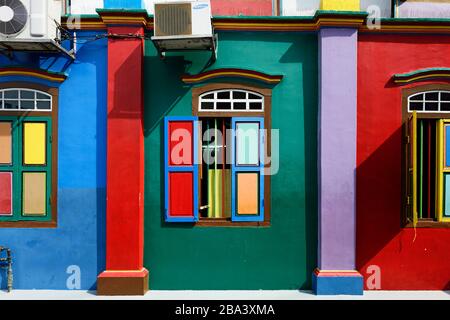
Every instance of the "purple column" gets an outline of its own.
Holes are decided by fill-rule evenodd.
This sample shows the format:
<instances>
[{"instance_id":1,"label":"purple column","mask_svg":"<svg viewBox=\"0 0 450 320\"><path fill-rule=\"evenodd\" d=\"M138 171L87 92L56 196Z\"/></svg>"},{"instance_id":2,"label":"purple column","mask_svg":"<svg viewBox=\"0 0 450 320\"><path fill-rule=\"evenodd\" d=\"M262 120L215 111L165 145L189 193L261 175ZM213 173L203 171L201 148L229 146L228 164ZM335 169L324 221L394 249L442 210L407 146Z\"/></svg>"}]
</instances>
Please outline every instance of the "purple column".
<instances>
[{"instance_id":1,"label":"purple column","mask_svg":"<svg viewBox=\"0 0 450 320\"><path fill-rule=\"evenodd\" d=\"M314 273L314 288L317 294L362 294L362 276L355 271L355 235L356 219L355 212L356 208L355 199L356 187L355 183L356 157L357 71L357 30L350 28L322 28L319 33L319 155L319 229L318 268Z\"/></svg>"}]
</instances>

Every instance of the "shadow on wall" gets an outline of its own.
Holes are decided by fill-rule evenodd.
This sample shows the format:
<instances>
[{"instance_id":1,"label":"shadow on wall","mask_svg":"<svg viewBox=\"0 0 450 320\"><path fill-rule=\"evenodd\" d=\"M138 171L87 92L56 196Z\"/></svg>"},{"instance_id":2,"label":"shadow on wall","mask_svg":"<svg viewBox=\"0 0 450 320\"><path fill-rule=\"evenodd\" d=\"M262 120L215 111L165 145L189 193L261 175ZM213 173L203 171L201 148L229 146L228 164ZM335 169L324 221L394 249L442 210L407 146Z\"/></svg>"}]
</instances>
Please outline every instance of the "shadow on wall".
<instances>
[{"instance_id":1,"label":"shadow on wall","mask_svg":"<svg viewBox=\"0 0 450 320\"><path fill-rule=\"evenodd\" d=\"M306 101L317 101L318 94L316 85L303 81L304 117L304 131L305 155L305 166L304 170L305 188L305 235L307 244L306 247L306 264L307 268L311 273L318 265L317 256L318 246L318 157L318 147L317 138L311 138L318 136L318 109L308 105ZM311 277L307 276L308 282L303 285L302 289L312 288ZM306 70L301 71L302 76L309 73ZM288 55L293 46L292 45L283 58ZM315 122L310 120L315 118Z\"/></svg>"},{"instance_id":2,"label":"shadow on wall","mask_svg":"<svg viewBox=\"0 0 450 320\"><path fill-rule=\"evenodd\" d=\"M186 69L190 62L185 60L183 56L166 56L163 61L157 56L144 56L144 74L153 74L158 76L145 77L144 90L144 136L147 137L155 130L160 130L160 137L164 137L164 126L162 125L164 117L168 115L180 99L188 93L191 87L185 84L181 80L181 76L185 73ZM164 218L164 179L161 179L160 193L161 213L161 224L168 227L185 228L191 228L192 224L178 224L175 226L170 224L166 224ZM161 149L160 172L164 172L164 155Z\"/></svg>"},{"instance_id":3,"label":"shadow on wall","mask_svg":"<svg viewBox=\"0 0 450 320\"><path fill-rule=\"evenodd\" d=\"M357 168L357 240L357 269L362 268L394 238L401 232L402 194L401 168L402 136L402 127L399 127L396 131L363 162ZM364 129L366 130L377 131L376 127ZM386 185L386 181L391 181L390 185Z\"/></svg>"},{"instance_id":4,"label":"shadow on wall","mask_svg":"<svg viewBox=\"0 0 450 320\"><path fill-rule=\"evenodd\" d=\"M144 134L146 137L161 124L163 119L184 95L190 90L190 86L183 83L181 78L190 62L185 60L183 56L166 57L163 61L157 56L146 56L144 59L144 73L158 76L145 76L144 107Z\"/></svg>"}]
</instances>

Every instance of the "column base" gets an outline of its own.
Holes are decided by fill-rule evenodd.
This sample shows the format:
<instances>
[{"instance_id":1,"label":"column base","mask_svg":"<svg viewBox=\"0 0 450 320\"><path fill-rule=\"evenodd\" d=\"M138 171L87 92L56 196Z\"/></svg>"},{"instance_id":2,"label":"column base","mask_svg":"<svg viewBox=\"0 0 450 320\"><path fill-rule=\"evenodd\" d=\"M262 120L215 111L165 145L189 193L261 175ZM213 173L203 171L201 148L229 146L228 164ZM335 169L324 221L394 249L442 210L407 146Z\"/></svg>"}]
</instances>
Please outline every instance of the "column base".
<instances>
[{"instance_id":1,"label":"column base","mask_svg":"<svg viewBox=\"0 0 450 320\"><path fill-rule=\"evenodd\" d=\"M352 270L338 271L332 271L315 269L313 273L312 284L313 282L313 290L316 295L363 295L363 276L357 271Z\"/></svg>"},{"instance_id":2,"label":"column base","mask_svg":"<svg viewBox=\"0 0 450 320\"><path fill-rule=\"evenodd\" d=\"M144 268L140 270L112 271L105 271L100 274L97 279L97 295L104 295L108 296L115 295L144 295L148 290L149 271Z\"/></svg>"}]
</instances>

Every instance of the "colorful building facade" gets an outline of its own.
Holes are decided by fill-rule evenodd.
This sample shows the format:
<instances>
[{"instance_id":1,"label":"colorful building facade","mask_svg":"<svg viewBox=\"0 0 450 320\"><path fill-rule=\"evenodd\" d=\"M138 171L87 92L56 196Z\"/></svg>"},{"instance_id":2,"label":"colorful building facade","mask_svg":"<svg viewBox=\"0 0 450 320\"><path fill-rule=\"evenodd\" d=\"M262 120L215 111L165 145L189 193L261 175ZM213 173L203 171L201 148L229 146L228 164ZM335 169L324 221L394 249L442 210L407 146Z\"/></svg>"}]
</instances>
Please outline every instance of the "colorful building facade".
<instances>
[{"instance_id":1,"label":"colorful building facade","mask_svg":"<svg viewBox=\"0 0 450 320\"><path fill-rule=\"evenodd\" d=\"M215 56L211 51L171 52L162 57L151 39L155 28L148 1L103 1L98 2L71 1L73 15L64 16L62 23L76 43L75 60L57 54L5 52L0 58L0 245L12 249L14 262L14 289L71 289L94 290L103 295L143 294L148 290L311 289L318 294L362 294L364 290L449 290L450 272L448 245L450 213L447 204L447 113L450 108L449 18L405 18L405 6L418 2L364 1L306 1L299 6L292 1L254 1L237 6L225 1L212 1L212 23L219 47ZM374 6L379 9L380 16L370 16ZM420 4L426 12L437 6ZM0 274L4 287L6 275Z\"/></svg>"}]
</instances>

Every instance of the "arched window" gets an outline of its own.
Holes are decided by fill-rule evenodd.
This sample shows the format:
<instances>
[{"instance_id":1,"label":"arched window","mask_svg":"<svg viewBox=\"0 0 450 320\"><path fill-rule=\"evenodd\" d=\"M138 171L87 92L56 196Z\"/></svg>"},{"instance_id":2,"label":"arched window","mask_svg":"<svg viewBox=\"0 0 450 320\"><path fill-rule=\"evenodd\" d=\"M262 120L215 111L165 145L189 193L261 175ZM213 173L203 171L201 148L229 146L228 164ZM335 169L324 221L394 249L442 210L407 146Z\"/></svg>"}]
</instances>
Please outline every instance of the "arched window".
<instances>
[{"instance_id":1,"label":"arched window","mask_svg":"<svg viewBox=\"0 0 450 320\"><path fill-rule=\"evenodd\" d=\"M56 183L57 153L56 149L57 133L57 112L58 90L35 84L19 83L1 83L0 88L0 227L51 227L56 226Z\"/></svg>"},{"instance_id":2,"label":"arched window","mask_svg":"<svg viewBox=\"0 0 450 320\"><path fill-rule=\"evenodd\" d=\"M52 96L47 93L37 90L31 89L11 88L0 90L0 110L11 111L52 111Z\"/></svg>"},{"instance_id":3,"label":"arched window","mask_svg":"<svg viewBox=\"0 0 450 320\"><path fill-rule=\"evenodd\" d=\"M408 97L408 111L410 112L414 111L423 112L434 112L432 113L441 112L450 112L450 91L428 91L414 94Z\"/></svg>"},{"instance_id":4,"label":"arched window","mask_svg":"<svg viewBox=\"0 0 450 320\"><path fill-rule=\"evenodd\" d=\"M212 111L210 112L218 111L241 112L245 111L254 112L259 112L264 111L264 97L260 94L255 92L239 89L228 89L226 90L219 90L203 93L199 98L199 111Z\"/></svg>"},{"instance_id":5,"label":"arched window","mask_svg":"<svg viewBox=\"0 0 450 320\"><path fill-rule=\"evenodd\" d=\"M167 182L165 186L165 222L184 222L207 226L235 226L241 223L254 226L270 225L270 176L266 166L271 145L271 103L272 89L237 83L211 83L192 89L192 116L165 116L164 127L165 151L165 178ZM184 132L189 134L191 142L189 152L183 152L184 157L181 162L172 151L175 146L174 142L177 135Z\"/></svg>"}]
</instances>

